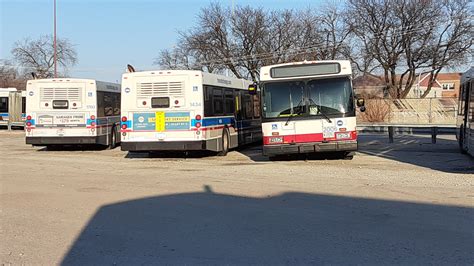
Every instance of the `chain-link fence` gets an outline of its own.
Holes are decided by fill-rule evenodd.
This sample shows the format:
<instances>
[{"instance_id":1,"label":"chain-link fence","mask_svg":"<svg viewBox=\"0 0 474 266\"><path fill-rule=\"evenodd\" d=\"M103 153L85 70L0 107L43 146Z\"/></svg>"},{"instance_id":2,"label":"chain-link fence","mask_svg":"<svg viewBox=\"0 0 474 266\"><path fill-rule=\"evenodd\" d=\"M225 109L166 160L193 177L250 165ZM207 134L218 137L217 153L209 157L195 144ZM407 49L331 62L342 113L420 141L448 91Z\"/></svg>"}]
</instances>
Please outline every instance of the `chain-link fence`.
<instances>
[{"instance_id":1,"label":"chain-link fence","mask_svg":"<svg viewBox=\"0 0 474 266\"><path fill-rule=\"evenodd\" d=\"M420 99L366 99L366 112L357 112L357 119L359 123L378 123L401 124L425 124L448 125L455 125L458 107L458 103L457 98L430 98Z\"/></svg>"}]
</instances>

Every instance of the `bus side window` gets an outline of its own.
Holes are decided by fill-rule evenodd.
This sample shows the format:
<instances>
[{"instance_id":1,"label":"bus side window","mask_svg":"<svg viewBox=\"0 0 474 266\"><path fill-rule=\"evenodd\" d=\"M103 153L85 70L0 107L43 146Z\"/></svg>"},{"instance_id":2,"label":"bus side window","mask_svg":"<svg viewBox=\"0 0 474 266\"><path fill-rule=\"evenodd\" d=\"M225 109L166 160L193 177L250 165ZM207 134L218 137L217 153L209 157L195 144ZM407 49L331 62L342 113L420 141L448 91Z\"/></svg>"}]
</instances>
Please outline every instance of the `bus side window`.
<instances>
[{"instance_id":1,"label":"bus side window","mask_svg":"<svg viewBox=\"0 0 474 266\"><path fill-rule=\"evenodd\" d=\"M22 113L26 113L26 97L22 97Z\"/></svg>"},{"instance_id":2,"label":"bus side window","mask_svg":"<svg viewBox=\"0 0 474 266\"><path fill-rule=\"evenodd\" d=\"M225 89L225 114L228 115L233 115L235 111L234 96L234 90L232 89Z\"/></svg>"},{"instance_id":3,"label":"bus side window","mask_svg":"<svg viewBox=\"0 0 474 266\"><path fill-rule=\"evenodd\" d=\"M242 109L244 119L252 119L253 115L253 109L251 97L247 91L245 91L242 96L242 103L243 111Z\"/></svg>"},{"instance_id":4,"label":"bus side window","mask_svg":"<svg viewBox=\"0 0 474 266\"><path fill-rule=\"evenodd\" d=\"M8 112L8 97L0 97L0 112Z\"/></svg>"},{"instance_id":5,"label":"bus side window","mask_svg":"<svg viewBox=\"0 0 474 266\"><path fill-rule=\"evenodd\" d=\"M218 88L213 88L213 107L214 115L221 115L224 113L223 98L223 94L222 89Z\"/></svg>"},{"instance_id":6,"label":"bus side window","mask_svg":"<svg viewBox=\"0 0 474 266\"><path fill-rule=\"evenodd\" d=\"M257 95L252 95L253 109L254 114L253 115L254 118L260 118L260 109L261 111L260 104L260 97Z\"/></svg>"},{"instance_id":7,"label":"bus side window","mask_svg":"<svg viewBox=\"0 0 474 266\"><path fill-rule=\"evenodd\" d=\"M212 108L212 87L208 86L204 86L203 92L204 94L204 116L208 116L206 117L212 116L213 113Z\"/></svg>"},{"instance_id":8,"label":"bus side window","mask_svg":"<svg viewBox=\"0 0 474 266\"><path fill-rule=\"evenodd\" d=\"M113 115L118 116L120 116L120 111L121 111L120 107L121 101L121 94L119 93L113 93L114 96L113 99L114 100L113 105L114 106Z\"/></svg>"},{"instance_id":9,"label":"bus side window","mask_svg":"<svg viewBox=\"0 0 474 266\"><path fill-rule=\"evenodd\" d=\"M104 92L100 91L97 91L97 117L104 117L105 115L105 107L104 96Z\"/></svg>"},{"instance_id":10,"label":"bus side window","mask_svg":"<svg viewBox=\"0 0 474 266\"><path fill-rule=\"evenodd\" d=\"M104 112L105 116L112 116L114 112L113 103L113 97L112 93L108 92L105 92L104 95Z\"/></svg>"}]
</instances>

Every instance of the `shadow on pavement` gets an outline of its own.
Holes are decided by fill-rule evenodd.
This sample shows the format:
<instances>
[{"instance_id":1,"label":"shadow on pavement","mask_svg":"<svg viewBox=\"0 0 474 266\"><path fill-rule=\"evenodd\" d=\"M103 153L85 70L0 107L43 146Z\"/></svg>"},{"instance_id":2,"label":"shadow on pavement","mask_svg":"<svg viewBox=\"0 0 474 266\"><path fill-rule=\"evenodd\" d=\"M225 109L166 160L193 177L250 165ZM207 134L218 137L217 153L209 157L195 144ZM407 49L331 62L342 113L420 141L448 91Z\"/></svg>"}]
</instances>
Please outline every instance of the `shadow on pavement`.
<instances>
[{"instance_id":1,"label":"shadow on pavement","mask_svg":"<svg viewBox=\"0 0 474 266\"><path fill-rule=\"evenodd\" d=\"M254 198L214 193L206 185L203 192L176 194L145 198L112 204L101 207L90 220L63 259L62 265L105 265L118 264L127 265L150 264L203 264L207 265L238 264L276 265L285 264L440 264L471 264L474 260L474 239L472 228L474 213L472 208L314 194L289 193L263 198Z\"/></svg>"},{"instance_id":2,"label":"shadow on pavement","mask_svg":"<svg viewBox=\"0 0 474 266\"><path fill-rule=\"evenodd\" d=\"M458 143L454 136L449 136L439 137L436 144L431 144L431 135L404 135L396 137L394 143L389 143L388 136L379 134L364 134L359 136L359 152L367 155L380 157L401 162L415 165L439 171L451 173L470 174L474 174L474 159L466 155L460 154Z\"/></svg>"}]
</instances>

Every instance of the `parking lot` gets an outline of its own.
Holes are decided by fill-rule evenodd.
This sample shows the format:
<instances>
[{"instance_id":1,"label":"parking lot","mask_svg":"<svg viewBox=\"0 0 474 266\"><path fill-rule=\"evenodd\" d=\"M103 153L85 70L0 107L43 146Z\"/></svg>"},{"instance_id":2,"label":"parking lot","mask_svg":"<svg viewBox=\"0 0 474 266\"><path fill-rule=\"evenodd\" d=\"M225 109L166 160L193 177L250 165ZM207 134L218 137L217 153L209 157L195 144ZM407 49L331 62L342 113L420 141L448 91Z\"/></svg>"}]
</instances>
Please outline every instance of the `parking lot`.
<instances>
[{"instance_id":1,"label":"parking lot","mask_svg":"<svg viewBox=\"0 0 474 266\"><path fill-rule=\"evenodd\" d=\"M459 153L454 136L440 136L437 144L431 144L430 136L400 136L390 145L386 136L374 135L361 135L360 149L353 160L325 160L319 157L299 157L278 161L270 161L261 155L260 147L254 146L231 152L225 157L199 155L128 153L119 150L81 149L52 150L25 145L23 131L0 131L0 187L0 263L5 264L207 264L462 264L472 264L474 260L474 160Z\"/></svg>"}]
</instances>

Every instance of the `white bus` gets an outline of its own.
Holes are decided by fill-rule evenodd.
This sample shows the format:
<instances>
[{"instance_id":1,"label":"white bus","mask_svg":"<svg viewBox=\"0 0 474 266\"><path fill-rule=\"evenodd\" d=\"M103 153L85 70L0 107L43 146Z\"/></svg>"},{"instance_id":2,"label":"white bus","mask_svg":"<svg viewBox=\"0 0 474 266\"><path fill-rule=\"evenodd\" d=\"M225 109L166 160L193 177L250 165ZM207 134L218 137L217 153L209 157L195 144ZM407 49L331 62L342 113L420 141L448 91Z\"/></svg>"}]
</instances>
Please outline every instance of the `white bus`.
<instances>
[{"instance_id":1,"label":"white bus","mask_svg":"<svg viewBox=\"0 0 474 266\"><path fill-rule=\"evenodd\" d=\"M457 137L460 146L461 152L471 154L469 155L474 156L474 87L474 67L470 67L472 68L461 76L461 81L459 99L458 115L457 124Z\"/></svg>"},{"instance_id":2,"label":"white bus","mask_svg":"<svg viewBox=\"0 0 474 266\"><path fill-rule=\"evenodd\" d=\"M39 146L94 144L106 145L112 148L116 146L119 140L120 114L120 85L88 79L58 78L60 79L46 79L28 80L27 86L26 123L25 127L26 135L26 143Z\"/></svg>"},{"instance_id":3,"label":"white bus","mask_svg":"<svg viewBox=\"0 0 474 266\"><path fill-rule=\"evenodd\" d=\"M121 121L122 143L121 148L125 151L184 151L207 150L216 152L220 155L225 155L229 149L245 144L261 140L261 131L260 104L258 96L250 95L248 89L249 81L199 71L183 70L161 70L157 71L134 72L123 74L122 85L122 116Z\"/></svg>"},{"instance_id":4,"label":"white bus","mask_svg":"<svg viewBox=\"0 0 474 266\"><path fill-rule=\"evenodd\" d=\"M8 124L9 118L10 108L10 93L13 92L17 92L19 91L15 88L0 88L0 125L4 125ZM21 91L22 100L21 107L21 114L22 122L17 125L19 125L23 126L23 122L25 118L26 95L26 91Z\"/></svg>"},{"instance_id":5,"label":"white bus","mask_svg":"<svg viewBox=\"0 0 474 266\"><path fill-rule=\"evenodd\" d=\"M263 154L270 157L285 154L325 152L337 152L345 158L352 158L353 152L357 150L356 111L354 104L354 94L352 86L352 75L350 61L308 61L266 66L262 67L260 74L260 85L262 97L262 118L263 144ZM361 107L361 111L365 110L363 98L357 101L357 105Z\"/></svg>"}]
</instances>

